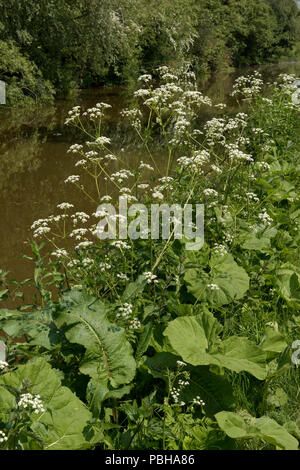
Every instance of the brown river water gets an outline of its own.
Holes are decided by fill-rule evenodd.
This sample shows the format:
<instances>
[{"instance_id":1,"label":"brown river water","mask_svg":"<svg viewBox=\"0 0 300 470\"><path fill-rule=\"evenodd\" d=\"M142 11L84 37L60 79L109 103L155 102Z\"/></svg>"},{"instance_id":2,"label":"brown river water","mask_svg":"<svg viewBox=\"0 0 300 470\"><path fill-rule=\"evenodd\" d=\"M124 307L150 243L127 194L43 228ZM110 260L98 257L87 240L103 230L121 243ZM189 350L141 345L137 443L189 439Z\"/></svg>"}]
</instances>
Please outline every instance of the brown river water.
<instances>
[{"instance_id":1,"label":"brown river water","mask_svg":"<svg viewBox=\"0 0 300 470\"><path fill-rule=\"evenodd\" d=\"M114 87L81 91L73 101L57 101L54 106L27 110L17 109L11 110L6 107L0 107L0 269L10 271L10 277L20 280L32 277L34 265L29 261L22 258L23 254L31 255L27 241L32 235L30 227L34 221L56 212L56 205L62 202L72 202L76 209L89 212L90 204L78 190L64 181L69 175L78 173L74 167L74 160L67 152L69 146L78 141L75 134L63 125L70 108L76 104L89 108L101 100L112 105L107 126L109 134L119 147L123 146L118 129L120 118L119 113L128 101L125 90ZM230 104L229 95L233 81L236 77L249 71L245 70L224 73L208 80L200 86L201 90L217 102L226 102ZM282 62L281 64L258 67L267 81L274 80L279 73L294 73L300 78L300 62ZM124 156L128 162L135 161L141 156L139 151L128 153L125 146ZM204 120L209 116L202 116Z\"/></svg>"}]
</instances>

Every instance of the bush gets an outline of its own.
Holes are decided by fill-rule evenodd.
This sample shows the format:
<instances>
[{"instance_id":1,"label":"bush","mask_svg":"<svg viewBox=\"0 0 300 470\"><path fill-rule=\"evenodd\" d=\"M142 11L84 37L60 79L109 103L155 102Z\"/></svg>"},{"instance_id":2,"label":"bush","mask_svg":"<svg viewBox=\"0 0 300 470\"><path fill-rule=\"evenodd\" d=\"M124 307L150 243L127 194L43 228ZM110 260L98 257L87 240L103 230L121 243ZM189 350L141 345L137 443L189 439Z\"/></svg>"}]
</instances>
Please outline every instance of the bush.
<instances>
[{"instance_id":1,"label":"bush","mask_svg":"<svg viewBox=\"0 0 300 470\"><path fill-rule=\"evenodd\" d=\"M0 41L0 78L6 82L7 86L7 104L11 106L13 105L36 104L37 102L42 103L50 103L53 101L54 91L53 87L49 81L45 80L36 65L23 55L13 42L8 42Z\"/></svg>"}]
</instances>

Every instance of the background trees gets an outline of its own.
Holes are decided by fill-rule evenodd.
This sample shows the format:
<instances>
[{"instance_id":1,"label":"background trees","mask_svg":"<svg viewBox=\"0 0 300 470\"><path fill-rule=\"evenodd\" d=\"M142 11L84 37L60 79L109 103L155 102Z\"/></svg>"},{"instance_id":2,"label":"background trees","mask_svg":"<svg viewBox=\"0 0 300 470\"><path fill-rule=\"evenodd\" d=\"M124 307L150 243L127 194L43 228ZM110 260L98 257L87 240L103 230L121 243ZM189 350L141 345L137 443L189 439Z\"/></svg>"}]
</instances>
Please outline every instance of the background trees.
<instances>
[{"instance_id":1,"label":"background trees","mask_svg":"<svg viewBox=\"0 0 300 470\"><path fill-rule=\"evenodd\" d=\"M294 0L159 0L125 0L62 0L58 2L51 0L0 0L1 19L0 24L0 77L16 90L8 93L11 101L36 97L51 98L53 92L50 83L61 95L75 88L114 82L127 82L135 78L142 71L163 63L179 63L183 60L190 60L198 72L216 70L232 65L255 64L277 58L298 41L300 32L299 10ZM22 86L24 79L28 86Z\"/></svg>"}]
</instances>

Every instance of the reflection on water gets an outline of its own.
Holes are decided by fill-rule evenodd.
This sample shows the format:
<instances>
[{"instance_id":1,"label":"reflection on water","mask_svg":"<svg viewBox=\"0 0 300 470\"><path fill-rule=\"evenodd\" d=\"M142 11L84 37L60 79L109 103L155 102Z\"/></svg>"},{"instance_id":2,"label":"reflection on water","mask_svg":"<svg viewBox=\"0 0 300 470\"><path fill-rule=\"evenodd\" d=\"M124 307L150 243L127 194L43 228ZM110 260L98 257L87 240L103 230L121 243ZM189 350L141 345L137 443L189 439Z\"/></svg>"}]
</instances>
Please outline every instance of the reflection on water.
<instances>
[{"instance_id":1,"label":"reflection on water","mask_svg":"<svg viewBox=\"0 0 300 470\"><path fill-rule=\"evenodd\" d=\"M67 185L63 182L70 174L74 174L74 159L66 152L70 144L78 141L79 136L72 134L63 124L68 111L74 103L60 101L51 109L17 110L11 111L4 108L0 108L0 195L0 268L11 271L12 276L20 280L32 276L32 267L29 262L20 258L24 252L30 253L24 242L31 236L30 227L34 220L45 217L55 212L56 205L62 202L73 202L77 210L90 211L90 202L71 185ZM121 139L118 133L119 112L126 103L126 97L121 89L84 90L77 98L76 103L88 108L100 100L109 103L113 106L109 116L108 134L116 140ZM221 74L208 80L202 84L202 90L216 102L226 102L232 110L233 103L228 96L234 79L242 73L236 71L230 74ZM280 73L294 73L300 76L300 62L289 62L259 67L265 79L271 81ZM137 148L136 152L123 155L129 163L135 164L140 157ZM202 115L203 120L209 115ZM243 73L250 71L244 69Z\"/></svg>"}]
</instances>

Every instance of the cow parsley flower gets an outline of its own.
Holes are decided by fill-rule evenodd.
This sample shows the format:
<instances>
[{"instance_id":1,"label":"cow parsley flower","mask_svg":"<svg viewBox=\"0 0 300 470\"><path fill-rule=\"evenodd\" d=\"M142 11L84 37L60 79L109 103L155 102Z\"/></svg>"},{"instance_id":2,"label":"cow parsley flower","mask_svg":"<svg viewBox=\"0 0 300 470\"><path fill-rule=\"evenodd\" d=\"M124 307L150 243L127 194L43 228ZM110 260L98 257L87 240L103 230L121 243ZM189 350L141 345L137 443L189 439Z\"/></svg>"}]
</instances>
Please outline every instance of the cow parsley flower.
<instances>
[{"instance_id":1,"label":"cow parsley flower","mask_svg":"<svg viewBox=\"0 0 300 470\"><path fill-rule=\"evenodd\" d=\"M74 205L69 203L62 203L58 205L57 204L57 208L62 210L66 210L70 209L74 207Z\"/></svg>"},{"instance_id":2,"label":"cow parsley flower","mask_svg":"<svg viewBox=\"0 0 300 470\"><path fill-rule=\"evenodd\" d=\"M142 328L141 327L141 322L136 318L132 318L134 319L130 320L129 325L129 329L134 329L134 330Z\"/></svg>"},{"instance_id":3,"label":"cow parsley flower","mask_svg":"<svg viewBox=\"0 0 300 470\"><path fill-rule=\"evenodd\" d=\"M42 413L46 411L40 398L40 395L33 395L29 393L25 393L27 394L22 394L19 401L16 405L20 408L27 409L30 411L32 411L36 414Z\"/></svg>"},{"instance_id":4,"label":"cow parsley flower","mask_svg":"<svg viewBox=\"0 0 300 470\"><path fill-rule=\"evenodd\" d=\"M75 183L79 182L80 178L80 176L78 175L70 175L65 181L65 183L71 183L75 184Z\"/></svg>"},{"instance_id":5,"label":"cow parsley flower","mask_svg":"<svg viewBox=\"0 0 300 470\"><path fill-rule=\"evenodd\" d=\"M109 145L111 143L111 139L107 137L103 136L98 137L95 141L95 144L97 144L101 146Z\"/></svg>"},{"instance_id":6,"label":"cow parsley flower","mask_svg":"<svg viewBox=\"0 0 300 470\"><path fill-rule=\"evenodd\" d=\"M9 366L9 365L6 361L0 360L0 371L3 370Z\"/></svg>"},{"instance_id":7,"label":"cow parsley flower","mask_svg":"<svg viewBox=\"0 0 300 470\"><path fill-rule=\"evenodd\" d=\"M111 246L121 249L129 249L131 248L130 245L125 242L124 242L120 240L117 240L113 242L112 241Z\"/></svg>"},{"instance_id":8,"label":"cow parsley flower","mask_svg":"<svg viewBox=\"0 0 300 470\"><path fill-rule=\"evenodd\" d=\"M0 443L6 442L8 439L4 432L0 430Z\"/></svg>"},{"instance_id":9,"label":"cow parsley flower","mask_svg":"<svg viewBox=\"0 0 300 470\"><path fill-rule=\"evenodd\" d=\"M133 312L133 305L129 303L124 303L122 307L119 307L119 312L116 316L116 318L120 318L121 317L125 319L128 319Z\"/></svg>"},{"instance_id":10,"label":"cow parsley flower","mask_svg":"<svg viewBox=\"0 0 300 470\"><path fill-rule=\"evenodd\" d=\"M215 291L216 291L220 290L219 286L215 284L211 283L212 284L208 284L207 286L210 290Z\"/></svg>"},{"instance_id":11,"label":"cow parsley flower","mask_svg":"<svg viewBox=\"0 0 300 470\"><path fill-rule=\"evenodd\" d=\"M68 257L68 254L66 250L64 249L58 249L52 252L52 256L53 256L59 259L64 257Z\"/></svg>"},{"instance_id":12,"label":"cow parsley flower","mask_svg":"<svg viewBox=\"0 0 300 470\"><path fill-rule=\"evenodd\" d=\"M157 276L153 274L151 273L153 272L144 272L143 275L146 279L148 284L152 284L150 283L156 284L158 283Z\"/></svg>"},{"instance_id":13,"label":"cow parsley flower","mask_svg":"<svg viewBox=\"0 0 300 470\"><path fill-rule=\"evenodd\" d=\"M197 397L193 399L193 403L194 405L205 406L205 402L199 397L201 396L197 396Z\"/></svg>"},{"instance_id":14,"label":"cow parsley flower","mask_svg":"<svg viewBox=\"0 0 300 470\"><path fill-rule=\"evenodd\" d=\"M265 225L270 226L272 224L273 220L268 214L265 209L262 210L264 211L259 214L258 213L258 217Z\"/></svg>"}]
</instances>

